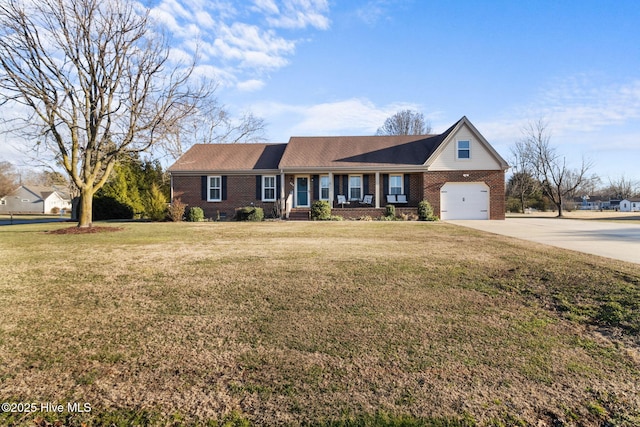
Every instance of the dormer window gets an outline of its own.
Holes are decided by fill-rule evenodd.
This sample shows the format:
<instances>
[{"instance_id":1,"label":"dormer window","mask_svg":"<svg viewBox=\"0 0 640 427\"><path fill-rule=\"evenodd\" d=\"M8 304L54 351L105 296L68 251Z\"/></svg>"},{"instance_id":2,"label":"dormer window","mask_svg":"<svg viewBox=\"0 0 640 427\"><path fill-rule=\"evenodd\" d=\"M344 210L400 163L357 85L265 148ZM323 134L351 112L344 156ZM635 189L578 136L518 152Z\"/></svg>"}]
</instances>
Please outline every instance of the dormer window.
<instances>
[{"instance_id":1,"label":"dormer window","mask_svg":"<svg viewBox=\"0 0 640 427\"><path fill-rule=\"evenodd\" d=\"M457 143L457 159L463 160L467 160L470 159L470 141L468 140L458 140Z\"/></svg>"}]
</instances>

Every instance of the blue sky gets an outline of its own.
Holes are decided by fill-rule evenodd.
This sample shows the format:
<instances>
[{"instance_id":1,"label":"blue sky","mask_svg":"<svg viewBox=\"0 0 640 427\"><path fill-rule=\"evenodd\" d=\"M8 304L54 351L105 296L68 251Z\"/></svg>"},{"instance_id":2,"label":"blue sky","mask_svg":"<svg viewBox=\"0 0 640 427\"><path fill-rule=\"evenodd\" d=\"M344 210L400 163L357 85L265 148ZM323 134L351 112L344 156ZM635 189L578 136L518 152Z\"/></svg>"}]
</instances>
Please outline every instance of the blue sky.
<instances>
[{"instance_id":1,"label":"blue sky","mask_svg":"<svg viewBox=\"0 0 640 427\"><path fill-rule=\"evenodd\" d=\"M541 118L548 121L552 142L571 164L578 167L582 154L594 162L594 171L607 183L609 178L640 178L640 2L621 0L613 2L582 0L524 1L330 0L151 0L152 15L169 31L175 59L194 54L196 46L200 56L199 72L218 81L217 98L235 115L250 111L266 120L268 142L286 142L290 136L315 135L370 135L393 113L406 108L420 111L431 121L434 132L442 132L465 114L507 160L511 145L522 136L521 130L527 123Z\"/></svg>"},{"instance_id":2,"label":"blue sky","mask_svg":"<svg viewBox=\"0 0 640 427\"><path fill-rule=\"evenodd\" d=\"M156 0L153 14L173 32L175 52L191 53L197 39L204 73L218 77L220 101L236 114L249 110L266 119L268 141L285 143L292 135L372 135L386 118L402 108L420 110L431 122L436 133L444 130L465 114L505 158L527 122L542 118L548 122L553 144L577 167L583 154L594 162L594 171L605 181L622 176L640 180L640 1L483 1L366 0L346 1L303 0L208 1Z\"/></svg>"}]
</instances>

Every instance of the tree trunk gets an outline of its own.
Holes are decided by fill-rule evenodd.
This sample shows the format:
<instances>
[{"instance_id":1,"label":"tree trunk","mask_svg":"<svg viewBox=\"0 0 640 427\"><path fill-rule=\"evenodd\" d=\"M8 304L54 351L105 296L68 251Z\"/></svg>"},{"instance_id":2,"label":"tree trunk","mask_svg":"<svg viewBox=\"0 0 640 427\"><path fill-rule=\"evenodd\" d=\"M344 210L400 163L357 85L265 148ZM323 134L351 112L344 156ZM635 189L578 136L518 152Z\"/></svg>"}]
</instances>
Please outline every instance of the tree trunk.
<instances>
[{"instance_id":1,"label":"tree trunk","mask_svg":"<svg viewBox=\"0 0 640 427\"><path fill-rule=\"evenodd\" d=\"M94 192L93 188L82 188L81 191L79 208L78 227L81 228L87 228L92 226L92 210L93 194Z\"/></svg>"},{"instance_id":2,"label":"tree trunk","mask_svg":"<svg viewBox=\"0 0 640 427\"><path fill-rule=\"evenodd\" d=\"M556 205L558 209L558 217L563 217L562 203L562 199L560 196L558 204L557 202Z\"/></svg>"}]
</instances>

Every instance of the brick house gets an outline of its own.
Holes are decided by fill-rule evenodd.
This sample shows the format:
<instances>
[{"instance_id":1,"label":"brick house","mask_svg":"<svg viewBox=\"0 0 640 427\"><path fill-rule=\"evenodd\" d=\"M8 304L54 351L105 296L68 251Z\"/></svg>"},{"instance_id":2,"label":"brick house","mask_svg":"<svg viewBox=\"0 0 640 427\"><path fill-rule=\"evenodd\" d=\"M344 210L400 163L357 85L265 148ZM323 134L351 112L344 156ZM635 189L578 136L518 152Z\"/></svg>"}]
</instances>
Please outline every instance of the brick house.
<instances>
[{"instance_id":1,"label":"brick house","mask_svg":"<svg viewBox=\"0 0 640 427\"><path fill-rule=\"evenodd\" d=\"M288 218L294 215L306 216L313 201L326 200L332 204L334 214L352 218L368 215L375 217L383 214L385 205L394 204L400 212L416 212L420 200L429 200L440 219L505 219L505 173L509 166L467 118L463 117L443 133L436 135L305 137L293 137L285 144L196 144L169 168L172 181L172 199L179 199L190 206L200 206L208 218L232 218L236 208L251 205L263 207L267 216L281 214Z\"/></svg>"}]
</instances>

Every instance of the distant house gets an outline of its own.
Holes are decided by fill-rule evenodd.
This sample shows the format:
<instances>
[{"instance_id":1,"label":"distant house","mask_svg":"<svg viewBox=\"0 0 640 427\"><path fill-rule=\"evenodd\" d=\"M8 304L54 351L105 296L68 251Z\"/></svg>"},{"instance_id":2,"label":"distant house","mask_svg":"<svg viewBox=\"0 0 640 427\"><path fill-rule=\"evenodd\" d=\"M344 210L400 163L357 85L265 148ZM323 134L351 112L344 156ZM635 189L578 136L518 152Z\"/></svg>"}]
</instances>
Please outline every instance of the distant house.
<instances>
[{"instance_id":1,"label":"distant house","mask_svg":"<svg viewBox=\"0 0 640 427\"><path fill-rule=\"evenodd\" d=\"M443 133L434 135L296 137L283 144L196 144L169 168L172 184L172 200L179 199L190 206L201 207L209 218L232 218L236 208L251 205L263 207L266 214L280 212L287 218L292 210L305 216L314 200L329 201L335 214L348 218L382 215L387 204L395 205L401 212L416 213L419 201L428 200L441 219L505 219L505 175L508 165L465 116Z\"/></svg>"},{"instance_id":2,"label":"distant house","mask_svg":"<svg viewBox=\"0 0 640 427\"><path fill-rule=\"evenodd\" d=\"M5 213L38 214L49 214L71 209L71 201L67 193L62 189L58 187L26 186L22 185L8 195L0 199L0 212Z\"/></svg>"},{"instance_id":3,"label":"distant house","mask_svg":"<svg viewBox=\"0 0 640 427\"><path fill-rule=\"evenodd\" d=\"M630 198L628 199L624 199L620 201L620 211L623 212L640 212L640 198Z\"/></svg>"}]
</instances>

